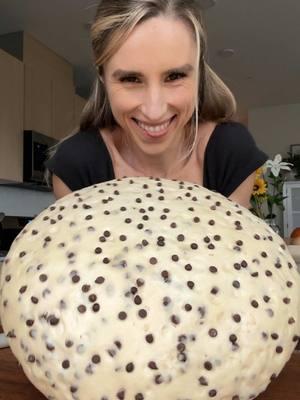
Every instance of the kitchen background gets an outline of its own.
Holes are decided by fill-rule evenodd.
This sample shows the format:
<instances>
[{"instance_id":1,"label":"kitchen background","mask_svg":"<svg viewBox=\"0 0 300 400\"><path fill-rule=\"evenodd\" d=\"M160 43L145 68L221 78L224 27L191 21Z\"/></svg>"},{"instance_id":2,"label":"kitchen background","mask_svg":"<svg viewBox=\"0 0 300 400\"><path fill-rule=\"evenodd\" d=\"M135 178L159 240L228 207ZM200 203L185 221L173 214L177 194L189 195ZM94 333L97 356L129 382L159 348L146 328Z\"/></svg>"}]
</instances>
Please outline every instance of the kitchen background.
<instances>
[{"instance_id":1,"label":"kitchen background","mask_svg":"<svg viewBox=\"0 0 300 400\"><path fill-rule=\"evenodd\" d=\"M89 41L89 27L96 8L96 0L0 0L0 214L0 250L7 250L11 239L26 223L54 200L51 191L40 178L41 152L45 148L42 140L36 139L35 132L53 138L53 143L74 131L77 125L95 74ZM273 158L276 153L286 156L291 144L300 154L300 54L297 43L300 36L300 2L296 0L197 0L203 11L208 33L209 61L212 66L234 92L238 101L238 112L235 118L248 126L259 146ZM283 235L287 236L294 226L300 226L300 181L290 174L285 214L276 216ZM29 143L29 149L24 146L24 130ZM24 174L23 162L30 169L29 174Z\"/></svg>"}]
</instances>

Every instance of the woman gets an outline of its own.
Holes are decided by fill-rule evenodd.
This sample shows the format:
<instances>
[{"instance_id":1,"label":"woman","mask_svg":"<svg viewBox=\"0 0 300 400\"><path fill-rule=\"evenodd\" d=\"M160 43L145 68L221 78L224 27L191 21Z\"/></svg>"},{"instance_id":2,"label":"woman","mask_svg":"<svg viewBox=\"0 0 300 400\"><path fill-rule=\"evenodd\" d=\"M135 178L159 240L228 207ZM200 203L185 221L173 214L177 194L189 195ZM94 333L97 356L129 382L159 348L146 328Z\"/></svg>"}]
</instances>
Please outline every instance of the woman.
<instances>
[{"instance_id":1,"label":"woman","mask_svg":"<svg viewBox=\"0 0 300 400\"><path fill-rule=\"evenodd\" d=\"M232 93L206 63L206 42L201 17L196 2L184 0L101 0L91 31L95 63L98 73L93 92L83 112L79 132L61 142L54 156L46 164L52 174L54 193L57 198L92 184L126 176L150 176L194 182L216 191L248 208L254 181L255 170L266 161L267 156L257 148L250 134L242 125L230 121L235 112L236 105Z\"/></svg>"}]
</instances>

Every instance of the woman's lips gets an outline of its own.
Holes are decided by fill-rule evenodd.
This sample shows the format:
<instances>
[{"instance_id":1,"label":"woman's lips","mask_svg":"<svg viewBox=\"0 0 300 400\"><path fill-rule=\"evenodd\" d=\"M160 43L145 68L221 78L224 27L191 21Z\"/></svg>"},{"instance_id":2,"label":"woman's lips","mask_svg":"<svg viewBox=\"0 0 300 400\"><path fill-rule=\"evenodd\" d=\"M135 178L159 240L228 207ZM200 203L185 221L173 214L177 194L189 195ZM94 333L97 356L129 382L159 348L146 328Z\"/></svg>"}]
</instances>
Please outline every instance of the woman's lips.
<instances>
[{"instance_id":1,"label":"woman's lips","mask_svg":"<svg viewBox=\"0 0 300 400\"><path fill-rule=\"evenodd\" d=\"M175 118L177 116L173 116L167 121L161 124L151 125L146 124L134 118L133 119L139 128L141 128L143 132L144 133L152 138L159 138L165 135L168 131L168 129Z\"/></svg>"}]
</instances>

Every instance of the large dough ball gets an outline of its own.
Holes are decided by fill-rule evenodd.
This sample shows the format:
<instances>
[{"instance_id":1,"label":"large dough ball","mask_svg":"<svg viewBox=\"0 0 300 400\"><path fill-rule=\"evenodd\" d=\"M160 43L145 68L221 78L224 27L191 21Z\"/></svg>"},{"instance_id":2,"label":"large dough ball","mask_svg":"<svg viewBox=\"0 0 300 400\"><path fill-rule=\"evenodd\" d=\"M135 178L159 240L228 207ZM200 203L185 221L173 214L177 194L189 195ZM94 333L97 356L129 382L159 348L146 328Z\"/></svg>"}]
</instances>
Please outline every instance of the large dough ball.
<instances>
[{"instance_id":1,"label":"large dough ball","mask_svg":"<svg viewBox=\"0 0 300 400\"><path fill-rule=\"evenodd\" d=\"M128 178L96 185L68 195L44 211L25 228L14 243L3 268L1 284L1 318L12 349L32 383L51 400L206 400L210 398L226 400L249 400L258 395L281 370L293 351L299 334L299 278L295 264L280 237L247 210L219 195L193 184L158 179Z\"/></svg>"}]
</instances>

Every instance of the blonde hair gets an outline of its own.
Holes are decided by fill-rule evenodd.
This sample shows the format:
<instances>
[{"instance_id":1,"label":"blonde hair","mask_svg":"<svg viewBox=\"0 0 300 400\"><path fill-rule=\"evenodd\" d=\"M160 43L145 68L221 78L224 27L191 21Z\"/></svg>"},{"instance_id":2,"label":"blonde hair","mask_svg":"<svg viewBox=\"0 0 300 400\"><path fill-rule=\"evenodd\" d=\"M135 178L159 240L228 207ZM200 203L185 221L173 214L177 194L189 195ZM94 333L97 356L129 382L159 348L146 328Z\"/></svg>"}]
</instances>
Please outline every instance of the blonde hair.
<instances>
[{"instance_id":1,"label":"blonde hair","mask_svg":"<svg viewBox=\"0 0 300 400\"><path fill-rule=\"evenodd\" d=\"M164 15L182 20L191 28L195 36L197 47L197 79L195 111L190 124L193 128L192 140L188 140L193 143L195 139L195 130L198 126L198 121L208 121L223 122L231 119L236 112L236 103L233 95L226 85L208 65L206 61L206 38L199 6L196 1L190 0L102 0L98 6L95 18L91 27L91 37L95 63L98 72L91 95L83 111L80 123L80 129L85 130L91 128L114 128L117 124L114 118L110 107L103 80L101 78L103 71L103 66L122 45L136 26L146 20L157 16Z\"/></svg>"},{"instance_id":2,"label":"blonde hair","mask_svg":"<svg viewBox=\"0 0 300 400\"><path fill-rule=\"evenodd\" d=\"M148 19L161 15L168 16L181 20L190 28L195 38L197 51L196 66L195 107L194 112L185 130L185 142L187 151L183 158L187 158L192 152L196 144L198 125L200 121L213 121L218 123L231 120L236 111L236 104L234 96L225 84L209 66L206 59L206 36L199 6L195 0L101 0L91 27L91 39L95 66L97 70L97 74L90 97L83 110L80 121L80 130L105 128L112 129L117 126L109 102L102 76L104 64L111 58L127 39L135 27ZM50 151L50 157L55 153L57 146ZM46 175L49 181L49 174Z\"/></svg>"}]
</instances>

